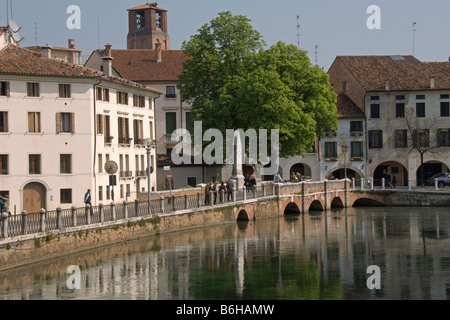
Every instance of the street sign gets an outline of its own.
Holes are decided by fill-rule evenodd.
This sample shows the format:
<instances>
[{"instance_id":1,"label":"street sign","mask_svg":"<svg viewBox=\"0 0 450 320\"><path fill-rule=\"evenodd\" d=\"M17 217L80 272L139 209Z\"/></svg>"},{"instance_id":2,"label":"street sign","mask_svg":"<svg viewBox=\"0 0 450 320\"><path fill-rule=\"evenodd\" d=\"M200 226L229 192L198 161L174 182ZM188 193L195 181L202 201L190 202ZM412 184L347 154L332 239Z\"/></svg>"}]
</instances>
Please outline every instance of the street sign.
<instances>
[{"instance_id":1,"label":"street sign","mask_svg":"<svg viewBox=\"0 0 450 320\"><path fill-rule=\"evenodd\" d=\"M165 166L164 169L164 171L170 171L171 169L171 167L169 166Z\"/></svg>"},{"instance_id":2,"label":"street sign","mask_svg":"<svg viewBox=\"0 0 450 320\"><path fill-rule=\"evenodd\" d=\"M112 186L117 186L117 176L115 175L110 175L109 178L109 185Z\"/></svg>"},{"instance_id":3,"label":"street sign","mask_svg":"<svg viewBox=\"0 0 450 320\"><path fill-rule=\"evenodd\" d=\"M171 172L169 172L167 176L168 181L171 181L173 177L172 176Z\"/></svg>"},{"instance_id":4,"label":"street sign","mask_svg":"<svg viewBox=\"0 0 450 320\"><path fill-rule=\"evenodd\" d=\"M150 174L153 174L154 173L154 169L151 165L150 170ZM148 176L149 174L149 170L147 167L146 172Z\"/></svg>"}]
</instances>

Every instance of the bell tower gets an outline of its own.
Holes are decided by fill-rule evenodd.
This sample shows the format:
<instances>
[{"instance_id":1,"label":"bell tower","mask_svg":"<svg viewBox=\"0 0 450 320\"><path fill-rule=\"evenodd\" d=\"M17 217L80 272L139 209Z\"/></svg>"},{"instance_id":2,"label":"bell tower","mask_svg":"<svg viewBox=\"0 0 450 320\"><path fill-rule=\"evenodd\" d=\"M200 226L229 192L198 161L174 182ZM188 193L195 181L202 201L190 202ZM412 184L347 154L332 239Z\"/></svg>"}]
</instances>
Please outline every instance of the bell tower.
<instances>
[{"instance_id":1,"label":"bell tower","mask_svg":"<svg viewBox=\"0 0 450 320\"><path fill-rule=\"evenodd\" d=\"M129 32L127 38L127 49L155 49L155 44L160 43L162 50L170 50L170 37L168 33L167 22L167 10L157 7L157 2L152 3L148 3L134 8L128 9L129 15Z\"/></svg>"}]
</instances>

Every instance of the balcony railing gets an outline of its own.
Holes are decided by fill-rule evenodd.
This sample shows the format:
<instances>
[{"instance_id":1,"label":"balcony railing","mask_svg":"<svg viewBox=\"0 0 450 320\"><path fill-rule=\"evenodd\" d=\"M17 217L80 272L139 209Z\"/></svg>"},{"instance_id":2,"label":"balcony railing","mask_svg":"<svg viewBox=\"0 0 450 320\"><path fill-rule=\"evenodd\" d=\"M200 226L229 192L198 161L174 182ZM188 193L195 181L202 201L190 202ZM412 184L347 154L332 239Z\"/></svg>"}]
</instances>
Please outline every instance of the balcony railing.
<instances>
[{"instance_id":1,"label":"balcony railing","mask_svg":"<svg viewBox=\"0 0 450 320\"><path fill-rule=\"evenodd\" d=\"M120 171L119 175L121 179L122 178L131 178L133 176L133 172L131 171Z\"/></svg>"},{"instance_id":2,"label":"balcony railing","mask_svg":"<svg viewBox=\"0 0 450 320\"><path fill-rule=\"evenodd\" d=\"M119 138L119 144L123 144L130 145L133 139L134 138L128 137L121 137L123 138Z\"/></svg>"},{"instance_id":3,"label":"balcony railing","mask_svg":"<svg viewBox=\"0 0 450 320\"><path fill-rule=\"evenodd\" d=\"M164 141L166 145L177 144L180 140L179 138L175 140L172 140L173 135L171 134L165 134L164 139Z\"/></svg>"},{"instance_id":4,"label":"balcony railing","mask_svg":"<svg viewBox=\"0 0 450 320\"><path fill-rule=\"evenodd\" d=\"M351 136L360 137L358 136L363 136L363 131L361 130L353 130L350 132Z\"/></svg>"},{"instance_id":5,"label":"balcony railing","mask_svg":"<svg viewBox=\"0 0 450 320\"><path fill-rule=\"evenodd\" d=\"M138 170L140 171L136 171L135 174L136 177L147 177L147 173L146 171Z\"/></svg>"}]
</instances>

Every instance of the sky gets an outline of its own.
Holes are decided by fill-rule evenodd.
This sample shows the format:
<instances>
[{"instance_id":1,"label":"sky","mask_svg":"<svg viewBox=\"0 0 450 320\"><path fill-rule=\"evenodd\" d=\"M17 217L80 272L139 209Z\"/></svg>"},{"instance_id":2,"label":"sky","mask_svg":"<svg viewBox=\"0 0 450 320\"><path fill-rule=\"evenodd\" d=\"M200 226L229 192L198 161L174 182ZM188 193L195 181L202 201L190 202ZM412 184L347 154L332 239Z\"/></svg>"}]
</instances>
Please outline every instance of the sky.
<instances>
[{"instance_id":1,"label":"sky","mask_svg":"<svg viewBox=\"0 0 450 320\"><path fill-rule=\"evenodd\" d=\"M268 46L272 45L280 41L297 46L300 35L300 48L307 51L312 63L316 63L327 71L337 55L412 55L414 51L417 58L423 61L448 61L450 56L450 0L280 0L276 1L260 0L162 0L157 2L160 7L168 10L168 26L171 39L171 49L181 49L182 43L190 38L200 27L216 17L221 11L229 11L233 14L245 15L249 18L254 29L260 32ZM42 0L38 1L22 0L0 0L0 25L7 25L7 19L13 18L21 29L19 33L25 39L19 44L24 47L37 45L67 46L67 39L75 39L77 48L86 50L83 55L88 56L96 49L110 43L114 49L126 49L126 39L128 31L128 18L127 9L143 4L149 0ZM80 29L68 30L67 21L73 12L67 13L67 8L73 4L80 8ZM374 12L366 12L372 4L380 8L380 29L368 29L367 20L372 21ZM416 32L413 33L413 22L416 22Z\"/></svg>"}]
</instances>

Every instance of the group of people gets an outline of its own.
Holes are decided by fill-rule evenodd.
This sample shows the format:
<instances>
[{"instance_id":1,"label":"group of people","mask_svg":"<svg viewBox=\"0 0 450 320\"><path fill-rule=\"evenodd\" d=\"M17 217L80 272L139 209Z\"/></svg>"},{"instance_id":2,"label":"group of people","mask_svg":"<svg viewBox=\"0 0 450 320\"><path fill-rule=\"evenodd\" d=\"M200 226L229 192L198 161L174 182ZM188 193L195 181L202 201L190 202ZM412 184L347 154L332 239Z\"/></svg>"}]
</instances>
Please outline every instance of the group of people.
<instances>
[{"instance_id":1,"label":"group of people","mask_svg":"<svg viewBox=\"0 0 450 320\"><path fill-rule=\"evenodd\" d=\"M232 200L233 198L234 182L230 179L225 182L224 181L220 182L216 181L217 182L211 182L207 184L204 190L205 196L205 204L207 205L211 204L210 193L211 192L213 193L214 201L214 203L217 203L217 199L218 193L220 197L220 201L221 201L225 200L221 197L227 196L228 201Z\"/></svg>"},{"instance_id":2,"label":"group of people","mask_svg":"<svg viewBox=\"0 0 450 320\"><path fill-rule=\"evenodd\" d=\"M252 175L246 174L244 180L244 186L246 190L246 192L250 192L252 190L253 186L257 186L256 177L253 173Z\"/></svg>"},{"instance_id":3,"label":"group of people","mask_svg":"<svg viewBox=\"0 0 450 320\"><path fill-rule=\"evenodd\" d=\"M295 183L303 181L303 179L300 173L298 172L292 172L291 174L290 181L291 183Z\"/></svg>"}]
</instances>

